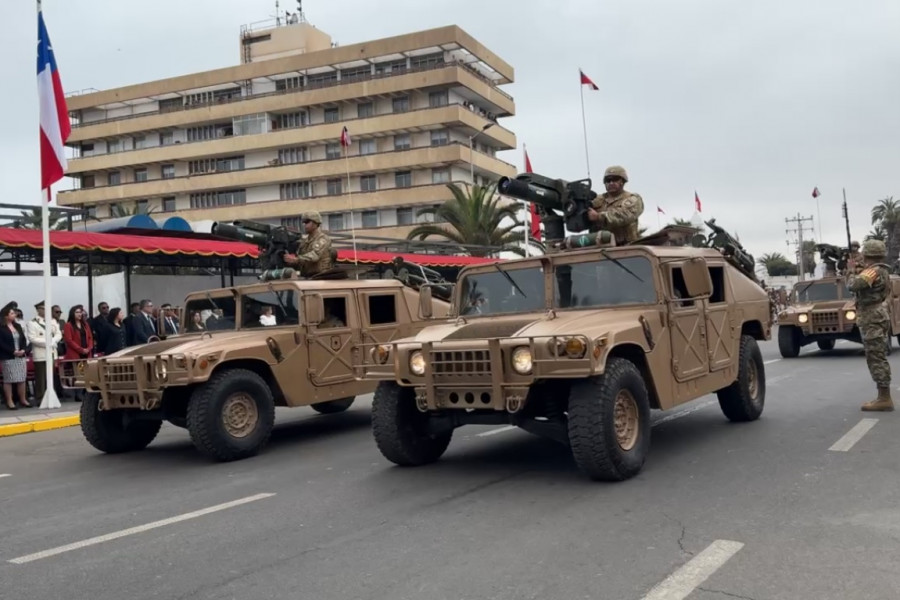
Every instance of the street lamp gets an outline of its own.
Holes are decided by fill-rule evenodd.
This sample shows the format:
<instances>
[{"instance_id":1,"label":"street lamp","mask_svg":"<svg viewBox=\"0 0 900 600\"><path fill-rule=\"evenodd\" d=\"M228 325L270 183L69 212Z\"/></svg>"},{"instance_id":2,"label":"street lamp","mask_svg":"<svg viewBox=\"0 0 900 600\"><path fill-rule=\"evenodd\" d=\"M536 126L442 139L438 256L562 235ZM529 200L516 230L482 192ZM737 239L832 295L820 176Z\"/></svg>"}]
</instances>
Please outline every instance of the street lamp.
<instances>
[{"instance_id":1,"label":"street lamp","mask_svg":"<svg viewBox=\"0 0 900 600\"><path fill-rule=\"evenodd\" d=\"M473 187L475 183L474 176L474 163L473 144L473 140L477 137L495 124L494 122L490 122L483 126L480 131L473 135L468 138L470 154L469 153L470 163L470 174L471 184Z\"/></svg>"}]
</instances>

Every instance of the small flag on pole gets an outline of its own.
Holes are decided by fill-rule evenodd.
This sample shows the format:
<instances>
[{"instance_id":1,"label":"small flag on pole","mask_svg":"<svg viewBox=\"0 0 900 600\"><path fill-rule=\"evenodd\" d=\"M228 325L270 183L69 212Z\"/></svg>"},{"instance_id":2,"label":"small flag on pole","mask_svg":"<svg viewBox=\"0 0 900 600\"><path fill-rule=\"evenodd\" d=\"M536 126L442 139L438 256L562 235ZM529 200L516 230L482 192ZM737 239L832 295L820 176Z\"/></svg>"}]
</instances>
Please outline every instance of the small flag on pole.
<instances>
[{"instance_id":1,"label":"small flag on pole","mask_svg":"<svg viewBox=\"0 0 900 600\"><path fill-rule=\"evenodd\" d=\"M343 147L349 148L351 144L350 134L346 126L344 126L340 138L340 142Z\"/></svg>"},{"instance_id":2,"label":"small flag on pole","mask_svg":"<svg viewBox=\"0 0 900 600\"><path fill-rule=\"evenodd\" d=\"M37 75L38 83L41 169L41 187L46 190L54 183L63 178L67 164L64 145L71 132L71 128L64 93L53 50L39 4L38 21Z\"/></svg>"},{"instance_id":3,"label":"small flag on pole","mask_svg":"<svg viewBox=\"0 0 900 600\"><path fill-rule=\"evenodd\" d=\"M587 76L582 72L584 71L579 70L580 74L580 82L583 86L585 84L590 85L593 90L599 90L598 86Z\"/></svg>"},{"instance_id":4,"label":"small flag on pole","mask_svg":"<svg viewBox=\"0 0 900 600\"><path fill-rule=\"evenodd\" d=\"M696 191L695 192L695 207L697 211L698 212L702 212L702 209L701 202L698 195Z\"/></svg>"},{"instance_id":5,"label":"small flag on pole","mask_svg":"<svg viewBox=\"0 0 900 600\"><path fill-rule=\"evenodd\" d=\"M662 208L658 206L657 208L657 212L662 214L666 214L665 212Z\"/></svg>"},{"instance_id":6,"label":"small flag on pole","mask_svg":"<svg viewBox=\"0 0 900 600\"><path fill-rule=\"evenodd\" d=\"M531 221L530 226L530 234L533 239L540 241L541 237L541 227L540 229L541 221L540 216L537 211L537 207L536 203L532 202L529 205L529 212ZM526 149L524 153L525 163L525 173L533 173L532 168L527 151Z\"/></svg>"},{"instance_id":7,"label":"small flag on pole","mask_svg":"<svg viewBox=\"0 0 900 600\"><path fill-rule=\"evenodd\" d=\"M821 195L818 189L817 186L813 188L812 195L813 198L816 198Z\"/></svg>"}]
</instances>

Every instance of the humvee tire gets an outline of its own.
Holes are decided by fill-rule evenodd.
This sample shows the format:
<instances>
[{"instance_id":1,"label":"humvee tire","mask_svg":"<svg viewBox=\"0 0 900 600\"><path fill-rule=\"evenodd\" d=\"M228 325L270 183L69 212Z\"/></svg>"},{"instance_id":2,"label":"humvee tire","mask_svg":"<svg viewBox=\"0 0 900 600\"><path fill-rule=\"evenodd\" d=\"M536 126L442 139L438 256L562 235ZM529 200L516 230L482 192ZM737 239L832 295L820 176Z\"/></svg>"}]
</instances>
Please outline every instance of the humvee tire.
<instances>
[{"instance_id":1,"label":"humvee tire","mask_svg":"<svg viewBox=\"0 0 900 600\"><path fill-rule=\"evenodd\" d=\"M193 392L187 407L187 427L194 445L204 454L216 460L224 462L243 459L256 455L268 441L274 426L275 404L271 390L262 377L250 370L236 368L217 373Z\"/></svg>"},{"instance_id":2,"label":"humvee tire","mask_svg":"<svg viewBox=\"0 0 900 600\"><path fill-rule=\"evenodd\" d=\"M778 344L781 355L785 358L793 358L799 356L800 348L799 332L793 326L779 326L778 335Z\"/></svg>"},{"instance_id":3,"label":"humvee tire","mask_svg":"<svg viewBox=\"0 0 900 600\"><path fill-rule=\"evenodd\" d=\"M739 356L739 367L737 379L729 386L716 392L722 413L731 421L736 422L746 422L758 419L763 411L765 400L765 386L764 365L760 351L756 341L753 337L744 334L741 339L741 344Z\"/></svg>"},{"instance_id":4,"label":"humvee tire","mask_svg":"<svg viewBox=\"0 0 900 600\"><path fill-rule=\"evenodd\" d=\"M831 340L818 340L817 344L820 350L828 351L834 349L836 343L833 339Z\"/></svg>"},{"instance_id":5,"label":"humvee tire","mask_svg":"<svg viewBox=\"0 0 900 600\"><path fill-rule=\"evenodd\" d=\"M573 383L570 393L568 408L568 434L573 457L579 468L593 480L620 481L634 476L641 470L649 450L651 428L649 398L644 379L639 370L632 362L622 358L613 357L607 361L605 374Z\"/></svg>"},{"instance_id":6,"label":"humvee tire","mask_svg":"<svg viewBox=\"0 0 900 600\"><path fill-rule=\"evenodd\" d=\"M331 401L312 404L311 407L317 412L321 414L336 414L346 411L355 402L355 396L345 398Z\"/></svg>"},{"instance_id":7,"label":"humvee tire","mask_svg":"<svg viewBox=\"0 0 900 600\"><path fill-rule=\"evenodd\" d=\"M148 446L156 437L162 425L162 420L133 420L125 426L126 411L100 411L100 404L102 400L99 394L87 394L83 400L80 409L80 424L82 432L87 441L95 448L103 452L111 454L142 450Z\"/></svg>"},{"instance_id":8,"label":"humvee tire","mask_svg":"<svg viewBox=\"0 0 900 600\"><path fill-rule=\"evenodd\" d=\"M446 451L452 437L453 429L437 434L427 433L428 415L419 411L416 406L414 389L407 387L402 387L392 381L380 381L374 394L371 416L374 437L381 454L390 461L401 466L418 466L434 462Z\"/></svg>"}]
</instances>

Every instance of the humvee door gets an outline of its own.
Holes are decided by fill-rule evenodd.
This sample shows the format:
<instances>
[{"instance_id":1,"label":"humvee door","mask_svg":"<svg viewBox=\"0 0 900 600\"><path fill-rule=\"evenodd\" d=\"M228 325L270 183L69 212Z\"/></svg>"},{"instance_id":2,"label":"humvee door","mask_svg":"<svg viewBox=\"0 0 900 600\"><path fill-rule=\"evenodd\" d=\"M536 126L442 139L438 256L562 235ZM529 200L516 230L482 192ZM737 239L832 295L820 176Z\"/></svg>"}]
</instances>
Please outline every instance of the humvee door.
<instances>
[{"instance_id":1,"label":"humvee door","mask_svg":"<svg viewBox=\"0 0 900 600\"><path fill-rule=\"evenodd\" d=\"M693 277L685 278L685 270L694 268L687 261L671 262L666 267L666 274L670 337L671 341L673 373L677 381L682 382L701 376L709 372L709 363L706 339L706 323L703 297L692 297L689 291L688 280L697 279Z\"/></svg>"},{"instance_id":2,"label":"humvee door","mask_svg":"<svg viewBox=\"0 0 900 600\"><path fill-rule=\"evenodd\" d=\"M321 308L318 322L307 322L309 355L308 371L310 380L316 387L354 381L353 352L359 350L359 317L357 313L355 298L351 289L346 291L324 291L305 294L307 303L312 302L318 305L321 301Z\"/></svg>"}]
</instances>

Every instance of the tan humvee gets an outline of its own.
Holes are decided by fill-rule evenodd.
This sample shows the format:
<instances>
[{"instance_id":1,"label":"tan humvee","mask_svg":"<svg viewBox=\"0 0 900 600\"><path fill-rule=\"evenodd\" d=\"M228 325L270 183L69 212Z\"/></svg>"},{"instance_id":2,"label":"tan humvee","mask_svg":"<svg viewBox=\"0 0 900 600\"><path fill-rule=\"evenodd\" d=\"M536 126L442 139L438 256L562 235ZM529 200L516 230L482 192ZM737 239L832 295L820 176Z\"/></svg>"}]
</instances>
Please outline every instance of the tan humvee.
<instances>
[{"instance_id":1,"label":"tan humvee","mask_svg":"<svg viewBox=\"0 0 900 600\"><path fill-rule=\"evenodd\" d=\"M778 315L778 346L783 358L797 358L802 347L815 342L821 350L832 350L837 340L846 340L862 344L862 339L857 325L855 299L849 291L843 278L836 276L829 276L818 279L796 283L791 293L790 305ZM891 335L900 337L900 277L891 276L891 291L887 303L891 317ZM893 344L888 337L888 352Z\"/></svg>"},{"instance_id":2,"label":"tan humvee","mask_svg":"<svg viewBox=\"0 0 900 600\"><path fill-rule=\"evenodd\" d=\"M757 342L771 338L771 317L767 292L713 248L634 246L580 250L464 268L453 293L450 319L427 326L415 336L371 348L371 359L362 369L365 378L381 380L375 393L372 416L374 440L385 457L398 465L420 465L437 460L448 447L454 427L467 424L511 424L570 445L576 464L593 479L623 480L640 472L650 445L650 409L666 410L714 392L727 419L751 422L763 412L766 375Z\"/></svg>"},{"instance_id":3,"label":"tan humvee","mask_svg":"<svg viewBox=\"0 0 900 600\"><path fill-rule=\"evenodd\" d=\"M79 384L93 394L81 406L81 427L86 438L95 448L110 453L143 449L156 437L163 419L188 430L197 449L223 462L253 456L265 445L273 427L276 406L309 406L321 413L336 413L348 409L357 395L373 392L376 383L359 380L354 372L363 344L379 344L416 333L422 326L419 292L396 280L311 280L291 279L193 293L185 300L180 334L86 362ZM438 300L435 316L446 316L449 303Z\"/></svg>"}]
</instances>

